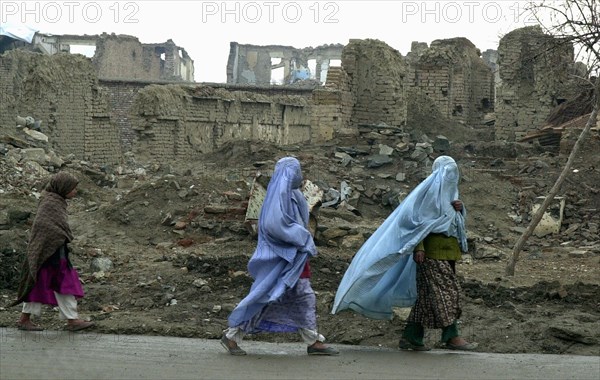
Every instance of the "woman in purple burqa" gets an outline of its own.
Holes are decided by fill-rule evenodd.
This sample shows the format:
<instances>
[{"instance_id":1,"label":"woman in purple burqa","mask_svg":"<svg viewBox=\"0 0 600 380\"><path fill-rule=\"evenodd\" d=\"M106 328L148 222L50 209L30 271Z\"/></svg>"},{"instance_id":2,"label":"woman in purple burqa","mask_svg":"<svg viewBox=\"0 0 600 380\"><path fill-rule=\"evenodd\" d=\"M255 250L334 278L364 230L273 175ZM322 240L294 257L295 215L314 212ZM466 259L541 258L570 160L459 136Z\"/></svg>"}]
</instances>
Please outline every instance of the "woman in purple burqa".
<instances>
[{"instance_id":1,"label":"woman in purple burqa","mask_svg":"<svg viewBox=\"0 0 600 380\"><path fill-rule=\"evenodd\" d=\"M309 212L308 205L300 189L303 179L299 160L286 156L278 161L269 184L258 222L258 243L255 251L248 264L248 270L254 281L249 293L232 312L228 319L229 328L225 330L221 342L231 355L243 355L247 354L238 345L246 334L261 332L298 332L308 345L307 352L312 355L337 355L338 351L323 344L325 338L317 332L316 315L316 297L310 283L309 257L317 255L317 251L311 234L308 229Z\"/></svg>"}]
</instances>

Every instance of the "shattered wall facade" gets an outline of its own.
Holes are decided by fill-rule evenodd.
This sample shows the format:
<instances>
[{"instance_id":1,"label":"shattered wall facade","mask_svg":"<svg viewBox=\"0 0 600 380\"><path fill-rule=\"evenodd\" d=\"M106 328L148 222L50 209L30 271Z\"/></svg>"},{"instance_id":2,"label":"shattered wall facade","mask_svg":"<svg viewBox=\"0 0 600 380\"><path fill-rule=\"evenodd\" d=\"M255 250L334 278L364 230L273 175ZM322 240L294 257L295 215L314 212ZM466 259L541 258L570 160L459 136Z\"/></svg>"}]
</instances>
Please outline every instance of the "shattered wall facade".
<instances>
[{"instance_id":1,"label":"shattered wall facade","mask_svg":"<svg viewBox=\"0 0 600 380\"><path fill-rule=\"evenodd\" d=\"M227 84L196 85L154 80L118 78L117 64L102 66L108 76L114 69L116 78L98 78L98 70L93 61L82 56L63 53L50 55L14 50L0 56L0 87L3 99L0 105L0 128L14 127L16 116L30 116L43 121L42 132L50 137L52 147L61 153L103 164L118 164L129 151L147 160L180 160L211 152L234 140L271 142L280 145L324 142L339 136L358 136L361 125L404 127L409 119L408 101L417 91L447 118L475 125L493 105L493 72L479 56L478 50L467 39L435 40L429 48L424 43L406 59L384 42L376 40L353 40L342 50L341 67L329 67L325 85L316 84L312 86ZM525 58L541 45L517 38L518 45L505 47L505 61L513 70L504 69L501 116L530 120L530 130L541 107L538 95L543 94L554 102L558 101L558 92L549 92L546 81L550 79L557 89L563 81L537 75L554 72L559 61L562 72L568 73L569 51L558 61L537 56L532 67ZM135 39L108 36L104 50L116 55L102 58L105 63L157 53L142 49ZM148 64L145 72L152 78L159 72L159 65ZM513 124L505 130L515 136ZM518 80L526 73L524 84ZM510 99L511 89L516 96Z\"/></svg>"},{"instance_id":2,"label":"shattered wall facade","mask_svg":"<svg viewBox=\"0 0 600 380\"><path fill-rule=\"evenodd\" d=\"M110 35L104 34L98 38L96 50L93 61L98 71L98 77L106 79L172 81L179 81L194 82L194 69L193 62L184 50L176 45L171 39L162 44L143 44L135 37L120 35Z\"/></svg>"},{"instance_id":3,"label":"shattered wall facade","mask_svg":"<svg viewBox=\"0 0 600 380\"><path fill-rule=\"evenodd\" d=\"M0 109L0 125L3 131L14 132L16 116L32 116L37 120L42 120L41 132L49 137L49 147L62 155L72 154L77 159L83 159L104 165L122 163L127 152L133 152L137 158L149 161L188 159L203 153L209 153L232 140L263 141L281 145L326 141L347 125L351 106L347 80L341 71L332 77L329 85L318 89L283 86L254 87L251 92L244 86L219 85L203 86L156 83L144 81L98 79L91 60L82 56L65 53L50 55L14 50L2 55L0 61L1 87L3 99Z\"/></svg>"},{"instance_id":4,"label":"shattered wall facade","mask_svg":"<svg viewBox=\"0 0 600 380\"><path fill-rule=\"evenodd\" d=\"M351 40L348 45L344 48L342 56L342 66L349 78L349 86L353 99L351 122L352 126L360 126L361 124L372 125L384 123L390 126L402 126L406 123L407 113L405 83L408 70L408 64L398 51L381 41L369 39L365 40Z\"/></svg>"},{"instance_id":5,"label":"shattered wall facade","mask_svg":"<svg viewBox=\"0 0 600 380\"><path fill-rule=\"evenodd\" d=\"M158 81L175 81L194 82L194 63L185 50L177 45L170 39L164 43L150 44L143 44L134 36L109 34L105 33L101 35L52 35L36 34L28 50L38 51L48 55L64 52L69 53L72 46L95 46L95 52L92 60L97 70L98 78L111 79Z\"/></svg>"},{"instance_id":6,"label":"shattered wall facade","mask_svg":"<svg viewBox=\"0 0 600 380\"><path fill-rule=\"evenodd\" d=\"M48 136L52 148L64 154L73 154L76 158L102 163L110 162L122 156L117 131L110 120L106 96L99 90L96 72L89 59L82 56L63 53L50 56L18 50L11 50L0 56L0 125L0 129L10 133L15 132L15 117L20 116L30 116L42 121L41 132Z\"/></svg>"},{"instance_id":7,"label":"shattered wall facade","mask_svg":"<svg viewBox=\"0 0 600 380\"><path fill-rule=\"evenodd\" d=\"M227 65L227 84L236 84L268 85L272 83L272 70L283 67L284 84L289 84L293 82L292 74L296 70L307 69L311 66L308 61L314 60L315 69L310 78L323 83L331 60L339 60L344 46L339 44L325 45L314 48L311 47L300 49L289 46L275 45L267 45L263 46L244 44L239 44L235 42L230 42L230 52ZM273 59L281 61L273 64Z\"/></svg>"},{"instance_id":8,"label":"shattered wall facade","mask_svg":"<svg viewBox=\"0 0 600 380\"><path fill-rule=\"evenodd\" d=\"M438 107L442 115L449 119L472 125L481 124L484 114L494 111L494 92L493 73L480 56L479 50L466 37L432 41L430 48L425 48L419 45L416 51L411 52L408 85L419 89L433 100Z\"/></svg>"},{"instance_id":9,"label":"shattered wall facade","mask_svg":"<svg viewBox=\"0 0 600 380\"><path fill-rule=\"evenodd\" d=\"M530 131L535 130L543 126L544 121L554 107L574 95L570 92L569 85L574 59L573 45L545 34L539 26L533 26L515 30L509 33L500 40L498 51L498 63L501 83L497 90L495 135L497 139L501 139L509 141L517 141L522 138Z\"/></svg>"}]
</instances>

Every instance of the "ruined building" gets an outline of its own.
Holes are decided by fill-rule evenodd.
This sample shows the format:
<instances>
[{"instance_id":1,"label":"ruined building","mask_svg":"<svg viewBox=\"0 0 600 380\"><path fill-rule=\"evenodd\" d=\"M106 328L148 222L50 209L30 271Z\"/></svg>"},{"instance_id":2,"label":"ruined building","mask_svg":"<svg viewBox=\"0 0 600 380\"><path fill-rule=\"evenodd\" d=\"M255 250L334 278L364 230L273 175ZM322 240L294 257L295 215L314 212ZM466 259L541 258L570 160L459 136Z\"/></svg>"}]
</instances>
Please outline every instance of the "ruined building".
<instances>
[{"instance_id":1,"label":"ruined building","mask_svg":"<svg viewBox=\"0 0 600 380\"><path fill-rule=\"evenodd\" d=\"M291 84L298 80L312 79L322 83L326 82L327 73L330 66L338 66L344 46L339 44L331 45L325 45L314 48L310 47L302 49L298 49L293 47L276 45L262 46L243 44L231 41L230 52L227 65L227 84L251 84L258 85L281 84Z\"/></svg>"},{"instance_id":2,"label":"ruined building","mask_svg":"<svg viewBox=\"0 0 600 380\"><path fill-rule=\"evenodd\" d=\"M49 55L20 50L12 50L0 55L0 132L14 132L16 115L31 116L41 121L41 131L50 137L52 147L61 153L74 155L78 158L92 160L99 163L117 162L122 156L120 134L108 104L108 99L99 88L97 72L90 59L80 55L61 53Z\"/></svg>"},{"instance_id":3,"label":"ruined building","mask_svg":"<svg viewBox=\"0 0 600 380\"><path fill-rule=\"evenodd\" d=\"M431 45L416 43L407 58L380 40L351 40L343 49L337 45L306 49L295 49L278 46L260 47L233 43L227 69L229 84L184 83L194 74L191 60L173 43L146 45L131 37L108 35L80 38L96 45L96 53L93 59L63 52L70 39L38 42L39 49L47 42L47 55L20 49L9 50L0 56L0 133L15 131L15 116L30 116L41 121L41 132L49 137L51 146L62 153L103 164L118 164L131 153L141 160L162 162L186 159L216 150L233 140L269 142L282 145L325 142L339 136L357 136L361 127L419 128L432 127L434 132L457 122L480 127L485 114L496 110L496 138L513 141L518 135L537 128L548 115L550 108L570 96L565 85L572 62L572 49L565 47L562 54L545 54L538 49L554 40L529 29L516 31L506 36L501 43L498 62L501 85L494 105L494 73L471 42L463 38L433 41ZM283 74L285 85L270 85L274 69ZM307 65L327 69L307 72L303 71Z\"/></svg>"},{"instance_id":4,"label":"ruined building","mask_svg":"<svg viewBox=\"0 0 600 380\"><path fill-rule=\"evenodd\" d=\"M21 47L51 55L61 52L69 53L73 47L90 47L95 50L92 60L99 78L110 79L144 80L153 81L175 81L194 82L194 68L193 61L184 49L178 46L171 40L158 44L142 44L136 37L124 35L107 34L97 35L48 35L36 33L30 44L20 44Z\"/></svg>"},{"instance_id":5,"label":"ruined building","mask_svg":"<svg viewBox=\"0 0 600 380\"><path fill-rule=\"evenodd\" d=\"M408 64L400 53L383 42L376 40L351 40L344 50L342 60L342 67L348 73L354 106L353 105L351 124L355 126L384 123L390 126L405 126L407 115L406 90L406 78L408 70Z\"/></svg>"},{"instance_id":6,"label":"ruined building","mask_svg":"<svg viewBox=\"0 0 600 380\"><path fill-rule=\"evenodd\" d=\"M515 142L525 136L527 132L542 127L551 110L556 106L576 95L573 88L574 52L572 44L545 34L539 26L533 26L515 30L504 36L500 41L498 52L498 59L500 84L497 89L496 104L496 138Z\"/></svg>"},{"instance_id":7,"label":"ruined building","mask_svg":"<svg viewBox=\"0 0 600 380\"><path fill-rule=\"evenodd\" d=\"M494 89L493 74L490 68L480 56L480 51L467 38L453 38L442 40L436 40L432 42L430 48L422 44L413 44L414 49L410 58L411 64L408 79L408 86L417 88L434 101L443 116L449 119L472 125L480 125L484 115L494 110Z\"/></svg>"}]
</instances>

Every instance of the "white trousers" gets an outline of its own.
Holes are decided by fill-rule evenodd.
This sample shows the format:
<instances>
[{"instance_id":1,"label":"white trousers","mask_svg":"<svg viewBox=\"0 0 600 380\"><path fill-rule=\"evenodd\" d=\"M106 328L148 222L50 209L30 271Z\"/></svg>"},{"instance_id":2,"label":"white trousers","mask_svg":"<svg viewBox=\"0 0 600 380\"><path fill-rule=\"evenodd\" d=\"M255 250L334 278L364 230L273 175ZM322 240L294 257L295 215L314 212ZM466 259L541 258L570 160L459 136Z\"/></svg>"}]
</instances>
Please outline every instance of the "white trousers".
<instances>
[{"instance_id":1,"label":"white trousers","mask_svg":"<svg viewBox=\"0 0 600 380\"><path fill-rule=\"evenodd\" d=\"M313 345L316 341L325 342L325 337L314 330L300 328L298 331L300 335L304 342L308 345ZM234 341L239 344L241 343L243 339L246 334L241 328L237 327L230 327L223 332L228 339Z\"/></svg>"},{"instance_id":2,"label":"white trousers","mask_svg":"<svg viewBox=\"0 0 600 380\"><path fill-rule=\"evenodd\" d=\"M61 294L54 292L58 304L59 312L59 318L64 320L65 319L78 319L77 305L77 301L74 295L69 295ZM41 316L41 310L42 304L38 302L24 302L22 311L23 313L32 314L37 316Z\"/></svg>"}]
</instances>

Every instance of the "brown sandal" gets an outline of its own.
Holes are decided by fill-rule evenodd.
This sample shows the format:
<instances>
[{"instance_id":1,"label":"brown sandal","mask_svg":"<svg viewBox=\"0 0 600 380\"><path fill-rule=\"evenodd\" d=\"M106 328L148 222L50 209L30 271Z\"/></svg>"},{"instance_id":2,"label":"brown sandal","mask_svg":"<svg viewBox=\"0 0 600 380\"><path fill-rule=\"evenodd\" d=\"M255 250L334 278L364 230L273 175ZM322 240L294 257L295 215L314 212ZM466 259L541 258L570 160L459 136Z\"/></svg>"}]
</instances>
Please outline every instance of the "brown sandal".
<instances>
[{"instance_id":1,"label":"brown sandal","mask_svg":"<svg viewBox=\"0 0 600 380\"><path fill-rule=\"evenodd\" d=\"M30 321L26 321L28 322L17 322L17 327L19 330L28 331L42 331L45 329L42 327L37 325Z\"/></svg>"},{"instance_id":2,"label":"brown sandal","mask_svg":"<svg viewBox=\"0 0 600 380\"><path fill-rule=\"evenodd\" d=\"M81 321L71 324L67 324L64 329L68 331L79 331L84 329L89 328L95 325L94 322L88 321Z\"/></svg>"}]
</instances>

